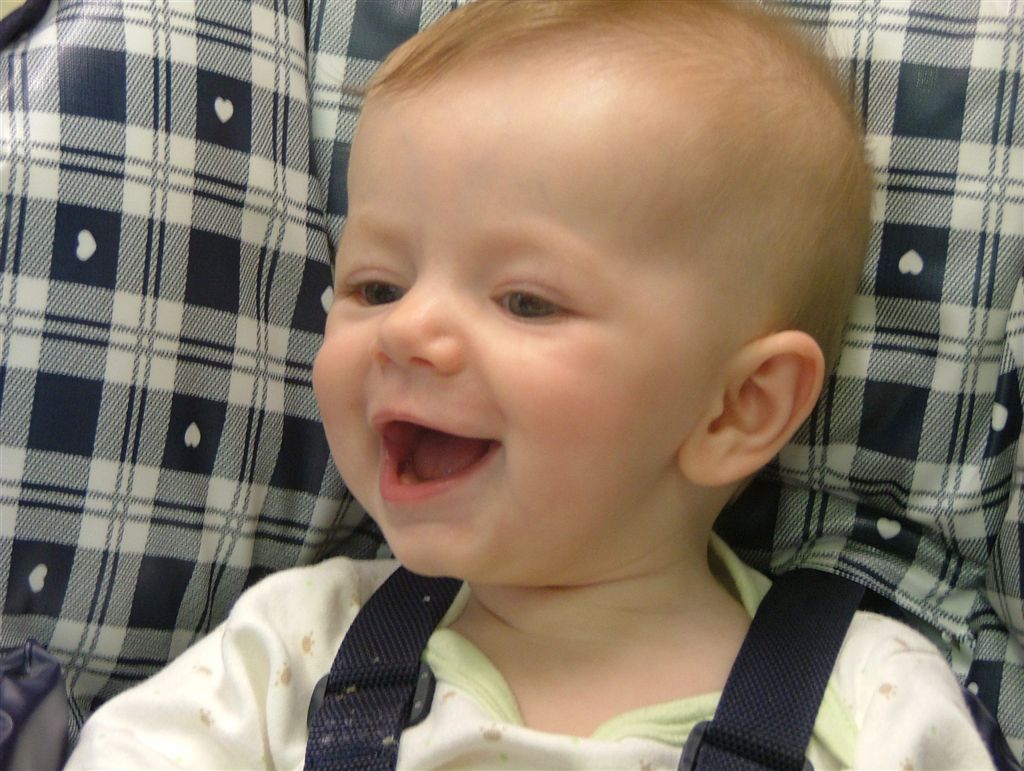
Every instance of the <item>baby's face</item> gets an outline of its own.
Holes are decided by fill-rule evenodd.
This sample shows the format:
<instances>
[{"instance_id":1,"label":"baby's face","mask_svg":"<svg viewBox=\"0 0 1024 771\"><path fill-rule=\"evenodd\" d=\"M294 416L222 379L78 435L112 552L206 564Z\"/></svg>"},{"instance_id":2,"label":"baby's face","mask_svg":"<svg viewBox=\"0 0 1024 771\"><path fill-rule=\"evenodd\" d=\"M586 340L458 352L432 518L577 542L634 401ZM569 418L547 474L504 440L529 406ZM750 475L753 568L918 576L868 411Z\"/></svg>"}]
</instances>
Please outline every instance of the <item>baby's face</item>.
<instances>
[{"instance_id":1,"label":"baby's face","mask_svg":"<svg viewBox=\"0 0 1024 771\"><path fill-rule=\"evenodd\" d=\"M553 79L549 68L524 67L511 71L463 74L409 95L376 97L366 108L353 146L349 174L349 215L336 260L336 293L313 378L332 453L349 487L381 527L395 554L412 570L488 583L543 585L601 580L676 555L690 488L675 462L681 444L710 407L722 379L721 365L739 344L720 296L710 290L699 264L631 226L649 201L649 167L618 104L635 85L607 74L580 72Z\"/></svg>"}]
</instances>

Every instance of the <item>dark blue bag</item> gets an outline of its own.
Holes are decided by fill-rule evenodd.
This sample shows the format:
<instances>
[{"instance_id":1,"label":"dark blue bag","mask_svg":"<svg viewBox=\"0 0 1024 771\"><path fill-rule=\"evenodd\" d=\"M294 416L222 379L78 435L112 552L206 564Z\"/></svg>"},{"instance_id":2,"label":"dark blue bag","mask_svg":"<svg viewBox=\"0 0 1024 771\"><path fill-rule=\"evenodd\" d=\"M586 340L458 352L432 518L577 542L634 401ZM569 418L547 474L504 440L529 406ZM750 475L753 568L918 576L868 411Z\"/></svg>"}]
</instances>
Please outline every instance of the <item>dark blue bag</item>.
<instances>
[{"instance_id":1,"label":"dark blue bag","mask_svg":"<svg viewBox=\"0 0 1024 771\"><path fill-rule=\"evenodd\" d=\"M59 662L35 640L29 640L21 646L0 649L0 771L28 770L35 771L48 771L62 768L67 748L69 711L64 681Z\"/></svg>"}]
</instances>

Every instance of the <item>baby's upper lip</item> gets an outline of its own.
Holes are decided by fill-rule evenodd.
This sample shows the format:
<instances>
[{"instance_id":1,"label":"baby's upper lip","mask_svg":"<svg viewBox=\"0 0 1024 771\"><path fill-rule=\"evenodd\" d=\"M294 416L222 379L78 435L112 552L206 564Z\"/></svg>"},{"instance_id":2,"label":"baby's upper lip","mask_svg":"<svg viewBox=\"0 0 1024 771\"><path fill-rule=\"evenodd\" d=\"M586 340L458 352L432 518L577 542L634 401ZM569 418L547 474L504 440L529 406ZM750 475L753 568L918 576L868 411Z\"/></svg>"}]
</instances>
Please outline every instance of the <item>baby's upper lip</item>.
<instances>
[{"instance_id":1,"label":"baby's upper lip","mask_svg":"<svg viewBox=\"0 0 1024 771\"><path fill-rule=\"evenodd\" d=\"M410 424L425 429L454 436L492 441L496 441L489 437L478 435L470 429L464 429L452 425L446 421L436 421L411 412L400 410L385 409L374 412L370 422L376 434L383 435L386 431L388 426L398 423Z\"/></svg>"}]
</instances>

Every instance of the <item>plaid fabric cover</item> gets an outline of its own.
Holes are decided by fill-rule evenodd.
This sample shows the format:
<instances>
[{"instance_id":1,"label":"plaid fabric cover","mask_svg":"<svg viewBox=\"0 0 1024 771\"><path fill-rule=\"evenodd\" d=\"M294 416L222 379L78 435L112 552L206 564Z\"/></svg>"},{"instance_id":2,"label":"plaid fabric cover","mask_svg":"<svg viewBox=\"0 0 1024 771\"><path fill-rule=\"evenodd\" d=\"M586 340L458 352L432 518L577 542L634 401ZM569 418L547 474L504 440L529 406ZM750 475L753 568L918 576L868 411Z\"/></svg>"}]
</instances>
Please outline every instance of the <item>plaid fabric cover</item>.
<instances>
[{"instance_id":1,"label":"plaid fabric cover","mask_svg":"<svg viewBox=\"0 0 1024 771\"><path fill-rule=\"evenodd\" d=\"M344 178L358 104L345 87L362 85L392 47L451 8L450 0L295 0L142 2L118 9L63 0L38 33L0 57L0 151L5 227L0 236L1 448L0 594L5 594L2 641L34 634L69 661L80 714L157 666L215 623L243 585L266 570L316 558L327 542L351 553L368 554L376 543L327 464L308 384L329 254L347 211ZM865 115L877 174L875 227L865 274L838 371L808 426L722 520L720 529L748 560L772 573L808 565L854 577L907 610L935 633L961 675L999 717L1015 751L1024 753L1024 587L1021 572L1020 371L1024 356L1024 158L1020 85L1024 10L1020 1L788 0L786 10L835 50ZM102 251L100 234L120 236L92 276L85 271Z\"/></svg>"},{"instance_id":2,"label":"plaid fabric cover","mask_svg":"<svg viewBox=\"0 0 1024 771\"><path fill-rule=\"evenodd\" d=\"M379 543L347 495L330 460L310 385L311 363L321 337L331 282L324 187L310 172L310 118L306 57L306 4L300 0L137 0L133 2L58 0L34 30L0 54L0 541L0 644L14 644L34 636L64 661L77 719L120 690L150 674L221 620L244 587L270 571L313 560L331 550L372 557Z\"/></svg>"}]
</instances>

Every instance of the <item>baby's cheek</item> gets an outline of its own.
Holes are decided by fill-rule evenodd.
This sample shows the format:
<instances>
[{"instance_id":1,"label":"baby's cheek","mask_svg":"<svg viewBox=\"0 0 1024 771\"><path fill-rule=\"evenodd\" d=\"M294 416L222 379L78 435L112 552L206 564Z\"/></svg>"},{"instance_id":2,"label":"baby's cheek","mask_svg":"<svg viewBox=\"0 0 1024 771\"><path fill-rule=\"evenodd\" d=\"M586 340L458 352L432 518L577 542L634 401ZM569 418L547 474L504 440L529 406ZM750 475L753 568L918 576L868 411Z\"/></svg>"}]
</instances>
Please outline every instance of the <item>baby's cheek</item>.
<instances>
[{"instance_id":1,"label":"baby's cheek","mask_svg":"<svg viewBox=\"0 0 1024 771\"><path fill-rule=\"evenodd\" d=\"M358 365L346 353L346 348L327 338L315 358L312 373L313 388L326 434L336 462L342 458L345 437L359 437L361 424L360 415L365 413L360 395L362 390L359 384Z\"/></svg>"}]
</instances>

